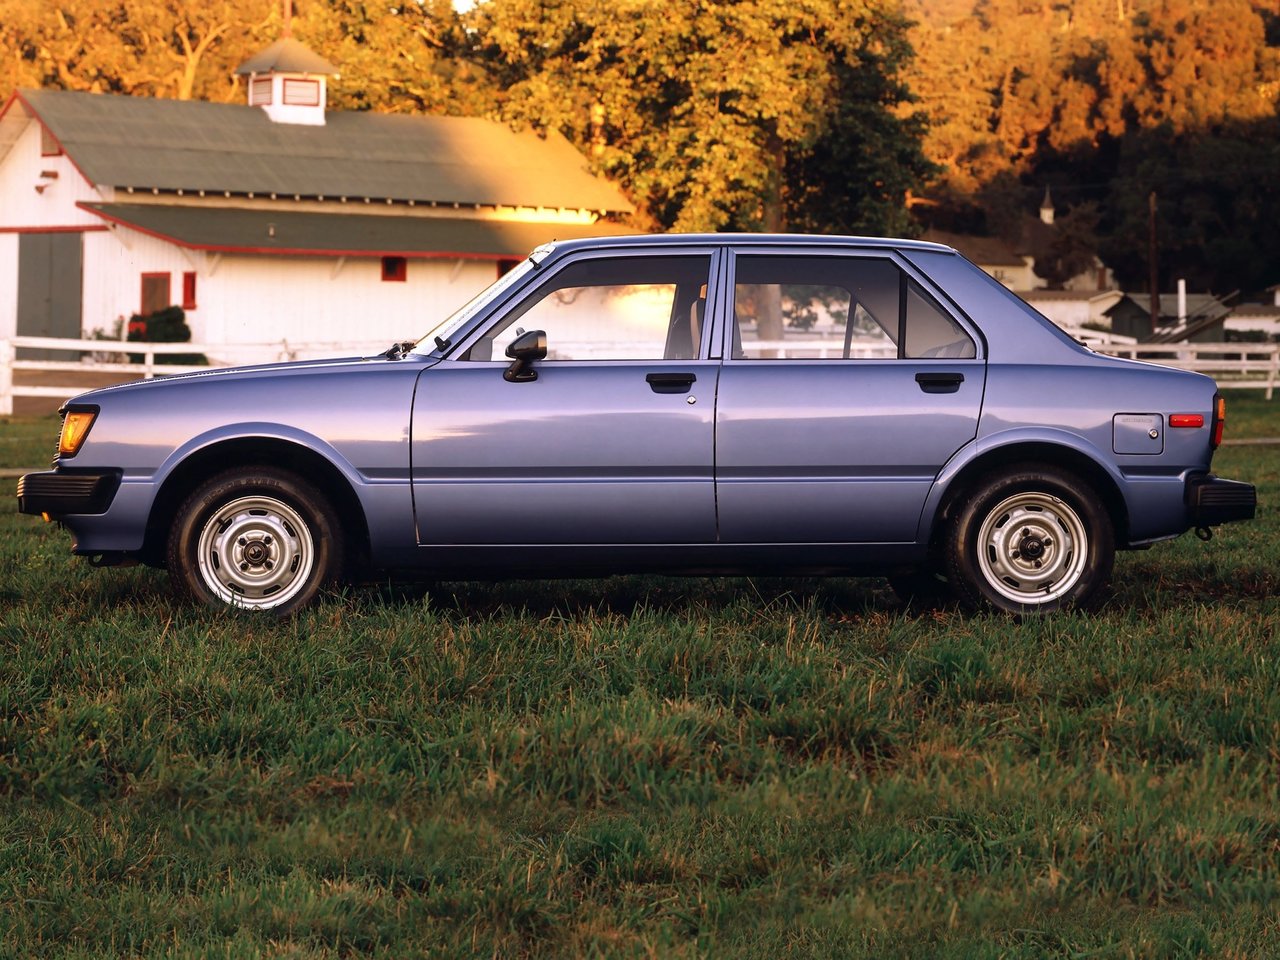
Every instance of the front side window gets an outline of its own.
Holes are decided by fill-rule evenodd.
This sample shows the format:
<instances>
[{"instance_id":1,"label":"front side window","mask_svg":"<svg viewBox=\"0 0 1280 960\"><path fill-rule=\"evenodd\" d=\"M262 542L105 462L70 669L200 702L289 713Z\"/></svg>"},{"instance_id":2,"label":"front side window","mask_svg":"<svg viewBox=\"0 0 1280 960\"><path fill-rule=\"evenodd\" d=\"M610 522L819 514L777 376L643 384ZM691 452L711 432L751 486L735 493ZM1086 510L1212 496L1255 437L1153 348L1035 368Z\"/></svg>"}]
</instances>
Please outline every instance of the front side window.
<instances>
[{"instance_id":1,"label":"front side window","mask_svg":"<svg viewBox=\"0 0 1280 960\"><path fill-rule=\"evenodd\" d=\"M466 360L502 359L509 344L526 331L539 330L546 332L548 349L547 362L589 360L686 360L698 357L704 319L709 258L702 256L601 259L577 261L558 272L532 296L500 319L468 352Z\"/></svg>"},{"instance_id":2,"label":"front side window","mask_svg":"<svg viewBox=\"0 0 1280 960\"><path fill-rule=\"evenodd\" d=\"M973 358L977 349L968 334L891 261L883 258L776 256L742 256L737 259L733 309L732 356L736 359L816 359Z\"/></svg>"}]
</instances>

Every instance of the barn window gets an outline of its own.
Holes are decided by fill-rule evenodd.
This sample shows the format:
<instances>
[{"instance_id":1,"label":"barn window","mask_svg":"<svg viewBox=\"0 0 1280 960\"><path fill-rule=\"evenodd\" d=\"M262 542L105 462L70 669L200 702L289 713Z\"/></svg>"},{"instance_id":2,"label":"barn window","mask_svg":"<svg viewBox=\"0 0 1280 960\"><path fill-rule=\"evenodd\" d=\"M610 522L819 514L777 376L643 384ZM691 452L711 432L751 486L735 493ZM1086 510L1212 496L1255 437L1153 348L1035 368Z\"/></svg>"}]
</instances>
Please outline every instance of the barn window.
<instances>
[{"instance_id":1,"label":"barn window","mask_svg":"<svg viewBox=\"0 0 1280 960\"><path fill-rule=\"evenodd\" d=\"M262 77L252 79L250 91L250 105L255 106L269 105L272 101L272 81L270 77Z\"/></svg>"},{"instance_id":2,"label":"barn window","mask_svg":"<svg viewBox=\"0 0 1280 960\"><path fill-rule=\"evenodd\" d=\"M318 81L293 79L286 78L283 82L283 103L287 105L306 106L318 106L320 102L320 85Z\"/></svg>"},{"instance_id":3,"label":"barn window","mask_svg":"<svg viewBox=\"0 0 1280 960\"><path fill-rule=\"evenodd\" d=\"M184 272L183 277L183 283L182 306L184 310L193 310L197 308L196 283L196 272Z\"/></svg>"},{"instance_id":4,"label":"barn window","mask_svg":"<svg viewBox=\"0 0 1280 960\"><path fill-rule=\"evenodd\" d=\"M58 156L63 154L62 147L50 131L41 124L41 156Z\"/></svg>"},{"instance_id":5,"label":"barn window","mask_svg":"<svg viewBox=\"0 0 1280 960\"><path fill-rule=\"evenodd\" d=\"M171 273L143 273L141 279L141 306L139 312L142 316L146 316L164 309L171 304Z\"/></svg>"},{"instance_id":6,"label":"barn window","mask_svg":"<svg viewBox=\"0 0 1280 960\"><path fill-rule=\"evenodd\" d=\"M383 281L394 282L403 282L407 280L407 258L399 256L384 256L381 260L381 275Z\"/></svg>"}]
</instances>

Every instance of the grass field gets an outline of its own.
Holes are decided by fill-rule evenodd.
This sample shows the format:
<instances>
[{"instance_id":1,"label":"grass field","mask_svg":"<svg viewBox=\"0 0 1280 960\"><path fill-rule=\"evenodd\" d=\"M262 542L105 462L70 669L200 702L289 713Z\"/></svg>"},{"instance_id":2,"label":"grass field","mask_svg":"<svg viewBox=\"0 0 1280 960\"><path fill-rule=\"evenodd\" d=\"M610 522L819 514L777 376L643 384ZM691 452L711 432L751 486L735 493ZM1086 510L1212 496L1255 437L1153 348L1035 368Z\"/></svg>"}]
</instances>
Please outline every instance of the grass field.
<instances>
[{"instance_id":1,"label":"grass field","mask_svg":"<svg viewBox=\"0 0 1280 960\"><path fill-rule=\"evenodd\" d=\"M66 534L6 507L0 510L0 956L792 956L962 958L1280 957L1280 515L1280 447L1225 447L1216 469L1259 484L1260 517L1201 543L1190 536L1118 559L1113 597L1101 612L1020 623L998 617L903 610L882 581L623 578L594 581L443 585L430 595L363 587L281 624L218 614L173 602L163 573L142 569L93 570L68 556ZM53 447L54 419L0 421L0 467L43 465ZM1280 406L1233 396L1228 436L1280 434Z\"/></svg>"}]
</instances>

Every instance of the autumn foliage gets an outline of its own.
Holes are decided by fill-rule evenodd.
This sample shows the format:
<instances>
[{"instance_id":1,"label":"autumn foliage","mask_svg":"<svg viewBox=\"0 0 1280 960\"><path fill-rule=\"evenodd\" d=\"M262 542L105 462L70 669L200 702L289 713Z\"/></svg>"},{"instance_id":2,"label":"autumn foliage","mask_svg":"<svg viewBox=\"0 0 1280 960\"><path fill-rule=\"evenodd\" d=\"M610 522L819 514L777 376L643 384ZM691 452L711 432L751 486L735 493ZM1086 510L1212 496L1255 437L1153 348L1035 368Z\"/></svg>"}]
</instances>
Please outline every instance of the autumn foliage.
<instances>
[{"instance_id":1,"label":"autumn foliage","mask_svg":"<svg viewBox=\"0 0 1280 960\"><path fill-rule=\"evenodd\" d=\"M1144 237L1149 192L1158 192L1164 234L1162 269L1206 286L1257 288L1280 279L1266 252L1277 247L1280 200L1271 184L1280 165L1280 16L1273 0L672 0L485 0L461 14L446 0L369 4L355 0L295 0L292 33L342 69L330 99L339 108L479 115L564 132L599 170L624 186L637 206L636 226L690 230L816 230L908 234L926 225L999 234L1036 207L1047 185L1080 242L1098 247L1126 281L1146 277ZM282 34L282 4L266 0L49 0L0 0L0 86L58 86L123 94L243 102L244 93L233 67Z\"/></svg>"}]
</instances>

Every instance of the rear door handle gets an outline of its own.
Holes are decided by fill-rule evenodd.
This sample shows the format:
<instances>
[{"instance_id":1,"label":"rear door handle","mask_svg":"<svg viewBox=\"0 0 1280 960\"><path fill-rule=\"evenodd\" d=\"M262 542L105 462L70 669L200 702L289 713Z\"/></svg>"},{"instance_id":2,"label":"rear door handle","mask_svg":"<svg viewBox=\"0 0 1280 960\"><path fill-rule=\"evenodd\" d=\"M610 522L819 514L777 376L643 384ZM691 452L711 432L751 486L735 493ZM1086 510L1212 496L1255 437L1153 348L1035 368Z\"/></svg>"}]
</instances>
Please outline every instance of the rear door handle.
<instances>
[{"instance_id":1,"label":"rear door handle","mask_svg":"<svg viewBox=\"0 0 1280 960\"><path fill-rule=\"evenodd\" d=\"M957 372L920 372L915 375L915 379L924 393L953 393L958 391L960 385L964 380L964 374Z\"/></svg>"},{"instance_id":2,"label":"rear door handle","mask_svg":"<svg viewBox=\"0 0 1280 960\"><path fill-rule=\"evenodd\" d=\"M646 379L655 393L676 393L687 392L696 379L696 375L689 372L672 372L668 373L648 373Z\"/></svg>"}]
</instances>

